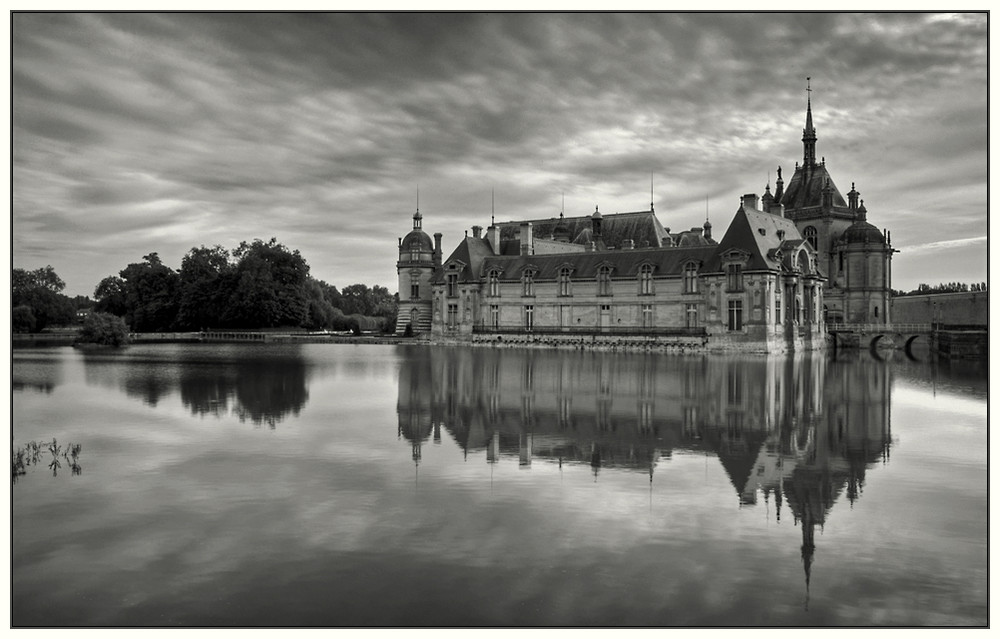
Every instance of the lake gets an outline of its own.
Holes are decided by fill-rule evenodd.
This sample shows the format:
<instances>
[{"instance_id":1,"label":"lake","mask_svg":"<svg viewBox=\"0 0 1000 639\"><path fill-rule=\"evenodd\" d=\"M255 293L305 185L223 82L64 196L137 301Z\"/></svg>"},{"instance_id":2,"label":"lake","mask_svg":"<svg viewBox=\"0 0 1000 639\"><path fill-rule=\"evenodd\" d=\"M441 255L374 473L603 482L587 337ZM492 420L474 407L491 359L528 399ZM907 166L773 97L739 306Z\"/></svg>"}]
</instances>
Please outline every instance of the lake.
<instances>
[{"instance_id":1,"label":"lake","mask_svg":"<svg viewBox=\"0 0 1000 639\"><path fill-rule=\"evenodd\" d=\"M26 464L12 486L12 626L787 626L984 625L988 622L987 363L911 360L900 351L774 356L678 355L422 346L287 344L160 344L89 352L60 347L14 349L12 356L13 445Z\"/></svg>"}]
</instances>

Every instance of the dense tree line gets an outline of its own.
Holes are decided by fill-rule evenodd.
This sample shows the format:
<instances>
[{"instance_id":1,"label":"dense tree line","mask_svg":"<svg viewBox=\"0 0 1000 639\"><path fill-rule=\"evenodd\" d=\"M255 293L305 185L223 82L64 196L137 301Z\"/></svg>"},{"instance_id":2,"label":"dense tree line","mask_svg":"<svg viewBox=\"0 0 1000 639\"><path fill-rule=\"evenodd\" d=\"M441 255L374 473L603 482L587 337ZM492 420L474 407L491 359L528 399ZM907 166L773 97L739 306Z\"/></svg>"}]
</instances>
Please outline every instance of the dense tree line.
<instances>
[{"instance_id":1,"label":"dense tree line","mask_svg":"<svg viewBox=\"0 0 1000 639\"><path fill-rule=\"evenodd\" d=\"M930 294L965 292L980 292L988 290L986 282L973 283L971 284L954 282L943 283L932 286L924 283L919 284L917 288L908 292L897 290L892 291L893 296L923 295Z\"/></svg>"},{"instance_id":2,"label":"dense tree line","mask_svg":"<svg viewBox=\"0 0 1000 639\"><path fill-rule=\"evenodd\" d=\"M80 296L72 298L62 294L65 284L50 265L31 271L16 268L12 270L12 331L25 333L38 332L52 326L68 325L74 322L77 308L88 306L89 300Z\"/></svg>"},{"instance_id":3,"label":"dense tree line","mask_svg":"<svg viewBox=\"0 0 1000 639\"><path fill-rule=\"evenodd\" d=\"M143 261L129 264L116 275L104 278L95 289L95 311L122 316L133 331L145 332L215 328L248 329L273 328L296 328L342 330L393 330L398 300L385 287L356 284L339 291L333 286L310 276L308 263L297 250L290 250L273 238L267 242L259 239L242 243L230 252L221 246L192 248L183 258L178 272L163 264L156 252L143 256Z\"/></svg>"}]
</instances>

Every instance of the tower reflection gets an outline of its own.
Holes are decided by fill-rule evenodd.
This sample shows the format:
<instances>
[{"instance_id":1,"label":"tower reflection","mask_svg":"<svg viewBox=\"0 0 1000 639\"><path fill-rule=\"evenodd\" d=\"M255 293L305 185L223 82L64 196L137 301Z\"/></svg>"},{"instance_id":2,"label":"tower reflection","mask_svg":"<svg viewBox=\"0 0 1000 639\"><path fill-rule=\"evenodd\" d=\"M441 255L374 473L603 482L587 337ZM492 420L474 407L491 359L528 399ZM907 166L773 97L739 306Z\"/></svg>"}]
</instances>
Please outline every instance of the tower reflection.
<instances>
[{"instance_id":1,"label":"tower reflection","mask_svg":"<svg viewBox=\"0 0 1000 639\"><path fill-rule=\"evenodd\" d=\"M862 495L867 467L889 459L891 367L862 353L851 361L799 355L784 358L744 356L673 356L565 351L436 348L407 350L399 376L398 403L399 434L413 447L413 460L419 463L421 446L443 428L470 458L482 455L489 464L516 459L521 468L548 461L589 466L596 477L603 469L648 473L651 482L657 465L679 451L697 451L720 460L742 507L774 499L777 520L785 507L802 530L802 558L808 588L815 545L813 536L842 494L852 503Z\"/></svg>"}]
</instances>

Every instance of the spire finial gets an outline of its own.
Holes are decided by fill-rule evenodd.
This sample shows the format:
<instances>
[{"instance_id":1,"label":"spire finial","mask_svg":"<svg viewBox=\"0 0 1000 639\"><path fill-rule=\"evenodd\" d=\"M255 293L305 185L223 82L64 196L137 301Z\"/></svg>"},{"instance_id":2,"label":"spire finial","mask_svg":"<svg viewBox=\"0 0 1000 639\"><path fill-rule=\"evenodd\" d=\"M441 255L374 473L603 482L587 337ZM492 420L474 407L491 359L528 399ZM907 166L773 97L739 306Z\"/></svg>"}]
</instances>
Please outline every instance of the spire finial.
<instances>
[{"instance_id":1,"label":"spire finial","mask_svg":"<svg viewBox=\"0 0 1000 639\"><path fill-rule=\"evenodd\" d=\"M807 106L806 123L804 128L802 141L804 145L804 160L803 164L807 168L815 164L815 146L817 138L813 124L811 109L811 78L807 76Z\"/></svg>"},{"instance_id":2,"label":"spire finial","mask_svg":"<svg viewBox=\"0 0 1000 639\"><path fill-rule=\"evenodd\" d=\"M491 188L491 226L495 226L495 188Z\"/></svg>"},{"instance_id":3,"label":"spire finial","mask_svg":"<svg viewBox=\"0 0 1000 639\"><path fill-rule=\"evenodd\" d=\"M651 213L654 209L654 201L653 180L654 174L651 170L650 187L651 199L650 208Z\"/></svg>"}]
</instances>

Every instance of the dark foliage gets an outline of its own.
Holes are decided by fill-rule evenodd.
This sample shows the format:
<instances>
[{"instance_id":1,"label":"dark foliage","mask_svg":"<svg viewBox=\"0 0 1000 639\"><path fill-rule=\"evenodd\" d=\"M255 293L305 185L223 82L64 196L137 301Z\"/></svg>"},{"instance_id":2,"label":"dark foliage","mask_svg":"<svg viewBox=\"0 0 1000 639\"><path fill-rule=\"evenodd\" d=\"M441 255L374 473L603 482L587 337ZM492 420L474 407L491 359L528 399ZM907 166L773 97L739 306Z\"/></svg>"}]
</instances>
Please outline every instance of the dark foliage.
<instances>
[{"instance_id":1,"label":"dark foliage","mask_svg":"<svg viewBox=\"0 0 1000 639\"><path fill-rule=\"evenodd\" d=\"M129 342L129 331L122 318L108 313L92 312L85 318L77 339L77 343L94 344L117 347L126 346Z\"/></svg>"},{"instance_id":2,"label":"dark foliage","mask_svg":"<svg viewBox=\"0 0 1000 639\"><path fill-rule=\"evenodd\" d=\"M65 286L64 282L60 279L50 265L33 271L27 271L23 269L12 269L12 308L27 307L29 314L22 310L18 312L21 329L27 328L26 321L33 319L27 332L39 332L50 326L68 325L74 322L76 306L71 299L60 292Z\"/></svg>"}]
</instances>

